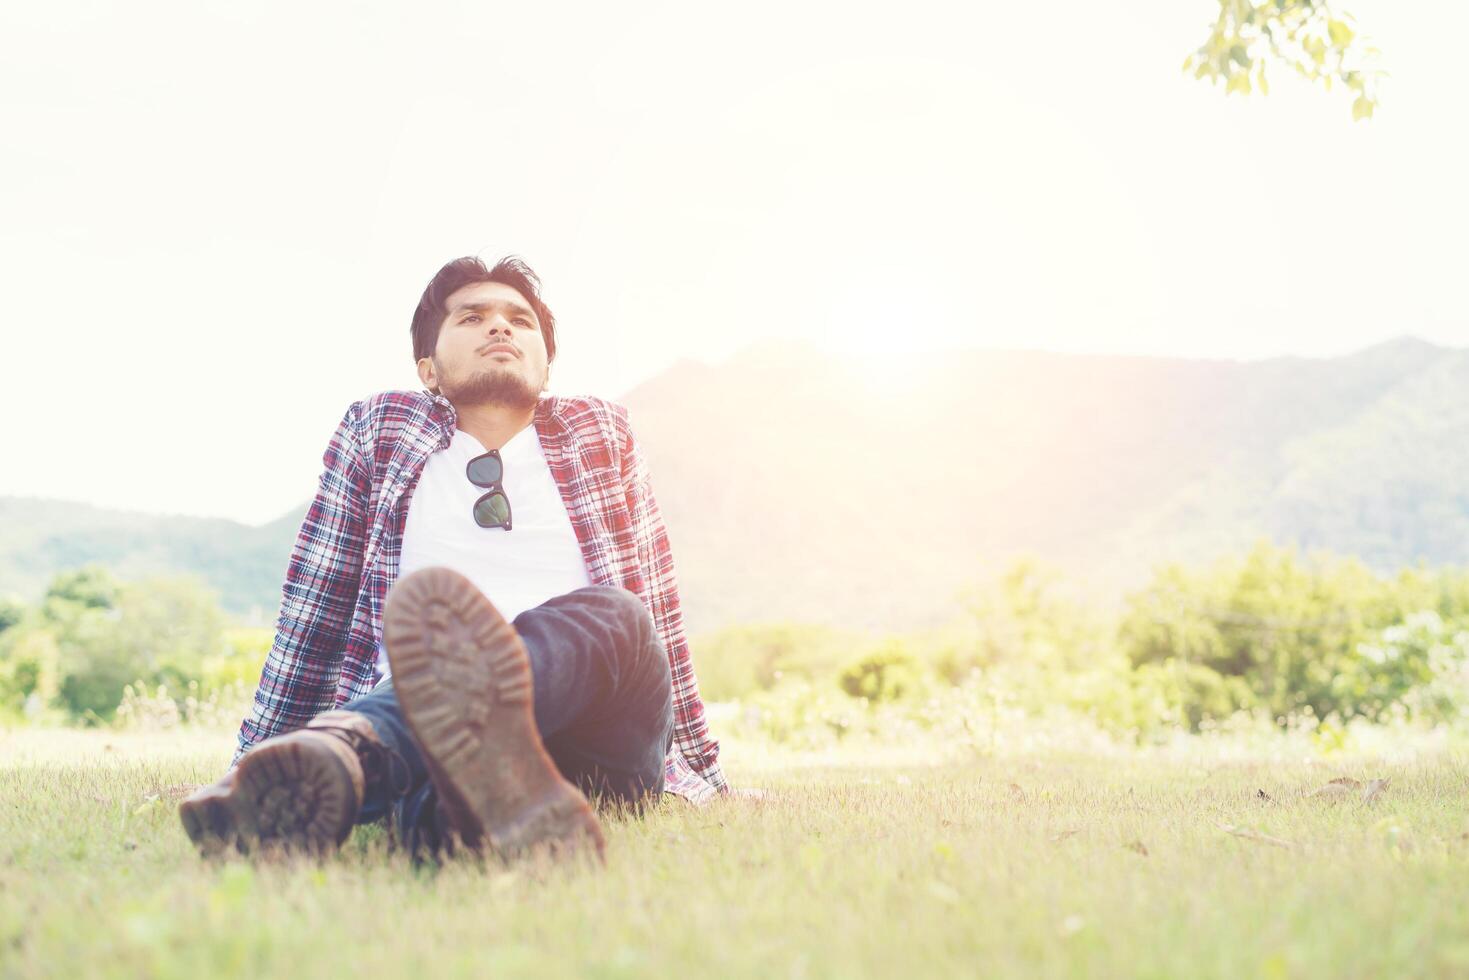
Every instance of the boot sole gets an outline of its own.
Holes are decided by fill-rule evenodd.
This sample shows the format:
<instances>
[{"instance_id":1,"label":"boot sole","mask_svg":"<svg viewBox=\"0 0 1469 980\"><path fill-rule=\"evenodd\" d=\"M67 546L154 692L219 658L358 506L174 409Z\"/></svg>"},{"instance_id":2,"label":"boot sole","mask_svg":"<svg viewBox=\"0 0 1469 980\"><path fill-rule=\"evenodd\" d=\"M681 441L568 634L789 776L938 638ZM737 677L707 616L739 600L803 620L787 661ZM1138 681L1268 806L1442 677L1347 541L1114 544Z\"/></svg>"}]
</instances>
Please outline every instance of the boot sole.
<instances>
[{"instance_id":1,"label":"boot sole","mask_svg":"<svg viewBox=\"0 0 1469 980\"><path fill-rule=\"evenodd\" d=\"M307 740L286 740L252 750L241 759L232 785L218 793L192 797L180 803L180 818L189 837L204 856L218 855L232 848L243 854L280 851L320 856L334 851L350 832L354 819L354 790L348 768L331 752Z\"/></svg>"},{"instance_id":2,"label":"boot sole","mask_svg":"<svg viewBox=\"0 0 1469 980\"><path fill-rule=\"evenodd\" d=\"M446 567L423 568L396 582L384 607L384 642L401 710L425 758L426 765L455 832L464 844L476 850L486 844L505 857L542 847L558 852L591 849L602 859L605 846L602 830L585 796L561 774L542 743L534 718L532 676L527 654L516 631L470 580Z\"/></svg>"}]
</instances>

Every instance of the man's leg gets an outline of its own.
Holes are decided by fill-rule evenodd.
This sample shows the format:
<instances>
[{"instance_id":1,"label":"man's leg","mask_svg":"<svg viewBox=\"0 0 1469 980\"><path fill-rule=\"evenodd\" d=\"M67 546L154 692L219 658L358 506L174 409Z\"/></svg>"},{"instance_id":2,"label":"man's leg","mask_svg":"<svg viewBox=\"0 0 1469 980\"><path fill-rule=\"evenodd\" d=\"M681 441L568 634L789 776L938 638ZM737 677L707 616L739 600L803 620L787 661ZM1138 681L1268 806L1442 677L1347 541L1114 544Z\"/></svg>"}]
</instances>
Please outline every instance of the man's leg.
<instances>
[{"instance_id":1,"label":"man's leg","mask_svg":"<svg viewBox=\"0 0 1469 980\"><path fill-rule=\"evenodd\" d=\"M373 690L343 706L343 710L354 712L368 717L379 739L398 754L404 762L407 774L405 795L410 795L428 781L428 774L422 755L404 719L392 687L392 678L388 677L375 686ZM358 814L357 823L373 822L384 816L401 797L388 792L367 793Z\"/></svg>"},{"instance_id":2,"label":"man's leg","mask_svg":"<svg viewBox=\"0 0 1469 980\"><path fill-rule=\"evenodd\" d=\"M205 855L217 854L233 846L242 851L279 848L327 853L346 840L366 798L389 798L406 791L409 777L405 760L379 739L370 719L365 715L330 709L313 717L305 727L266 739L255 746L220 781L201 787L180 803L180 818L188 835Z\"/></svg>"},{"instance_id":3,"label":"man's leg","mask_svg":"<svg viewBox=\"0 0 1469 980\"><path fill-rule=\"evenodd\" d=\"M631 592L618 588L594 585L559 596L522 613L511 623L526 650L531 667L535 724L560 773L590 795L639 808L663 789L665 756L672 740L671 683L667 658L645 606ZM426 764L406 722L390 677L368 694L343 707L369 717L380 739L401 754L410 774L410 792L396 799L380 794L364 800L359 821L375 820L391 809L404 836L437 848L436 797Z\"/></svg>"},{"instance_id":4,"label":"man's leg","mask_svg":"<svg viewBox=\"0 0 1469 980\"><path fill-rule=\"evenodd\" d=\"M512 622L528 653L533 673L535 718L543 741L562 773L590 796L638 807L663 791L665 758L672 741L673 716L670 671L667 656L645 605L629 590L593 585L559 596L519 614Z\"/></svg>"}]
</instances>

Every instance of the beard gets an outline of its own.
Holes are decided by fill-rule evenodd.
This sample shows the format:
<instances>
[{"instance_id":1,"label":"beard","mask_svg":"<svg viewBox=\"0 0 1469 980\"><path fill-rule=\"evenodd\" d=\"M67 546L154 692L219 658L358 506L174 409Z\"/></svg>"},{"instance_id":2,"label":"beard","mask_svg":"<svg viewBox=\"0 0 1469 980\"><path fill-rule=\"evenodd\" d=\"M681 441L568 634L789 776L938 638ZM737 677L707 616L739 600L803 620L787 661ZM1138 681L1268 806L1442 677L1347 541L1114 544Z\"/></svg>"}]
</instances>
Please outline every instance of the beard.
<instances>
[{"instance_id":1,"label":"beard","mask_svg":"<svg viewBox=\"0 0 1469 980\"><path fill-rule=\"evenodd\" d=\"M467 377L440 384L440 391L453 405L495 405L513 409L530 409L536 405L540 393L517 371L493 366L487 369L474 371Z\"/></svg>"}]
</instances>

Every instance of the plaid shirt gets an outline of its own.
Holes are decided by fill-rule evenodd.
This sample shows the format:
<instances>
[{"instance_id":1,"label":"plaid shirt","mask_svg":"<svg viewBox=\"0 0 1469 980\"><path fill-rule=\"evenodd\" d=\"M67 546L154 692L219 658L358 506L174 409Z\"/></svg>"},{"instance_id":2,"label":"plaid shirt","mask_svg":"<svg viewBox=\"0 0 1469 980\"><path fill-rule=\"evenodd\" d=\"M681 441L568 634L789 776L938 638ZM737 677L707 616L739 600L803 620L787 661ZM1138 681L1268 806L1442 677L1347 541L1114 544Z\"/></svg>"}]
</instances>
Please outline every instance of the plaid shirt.
<instances>
[{"instance_id":1,"label":"plaid shirt","mask_svg":"<svg viewBox=\"0 0 1469 980\"><path fill-rule=\"evenodd\" d=\"M458 418L448 399L428 392L384 391L350 405L323 455L325 469L288 561L276 637L266 660L250 717L243 722L232 768L251 746L270 736L304 726L315 714L347 703L372 689L386 594L398 575L404 525L414 487L430 454L449 446ZM630 429L625 407L596 397L541 397L533 421L593 583L627 588L646 604L671 662L675 742L666 759L666 790L700 804L729 789L718 764L718 743L708 731L684 632L671 550L642 452Z\"/></svg>"}]
</instances>

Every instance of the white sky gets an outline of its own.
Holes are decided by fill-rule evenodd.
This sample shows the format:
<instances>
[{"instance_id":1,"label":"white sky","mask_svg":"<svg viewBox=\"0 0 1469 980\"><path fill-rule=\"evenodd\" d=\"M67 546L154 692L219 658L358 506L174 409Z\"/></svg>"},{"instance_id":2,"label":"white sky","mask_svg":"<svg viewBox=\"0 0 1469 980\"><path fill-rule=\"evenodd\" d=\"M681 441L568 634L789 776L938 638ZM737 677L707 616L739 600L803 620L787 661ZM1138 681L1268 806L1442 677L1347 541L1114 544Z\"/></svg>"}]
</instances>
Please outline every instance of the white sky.
<instances>
[{"instance_id":1,"label":"white sky","mask_svg":"<svg viewBox=\"0 0 1469 980\"><path fill-rule=\"evenodd\" d=\"M1229 97L1179 71L1217 11L1214 0L976 4L667 3L630 16L612 4L76 3L0 7L0 402L6 451L0 493L62 497L127 508L269 520L312 494L325 442L349 401L384 388L417 388L407 331L412 305L439 264L460 254L522 254L540 274L561 326L552 390L616 396L682 357L717 360L762 337L800 338L831 348L972 346L1234 357L1338 354L1407 332L1448 344L1469 344L1465 47L1469 4L1348 2L1393 74L1376 121L1353 125L1345 92L1325 93L1276 70L1270 98Z\"/></svg>"}]
</instances>

